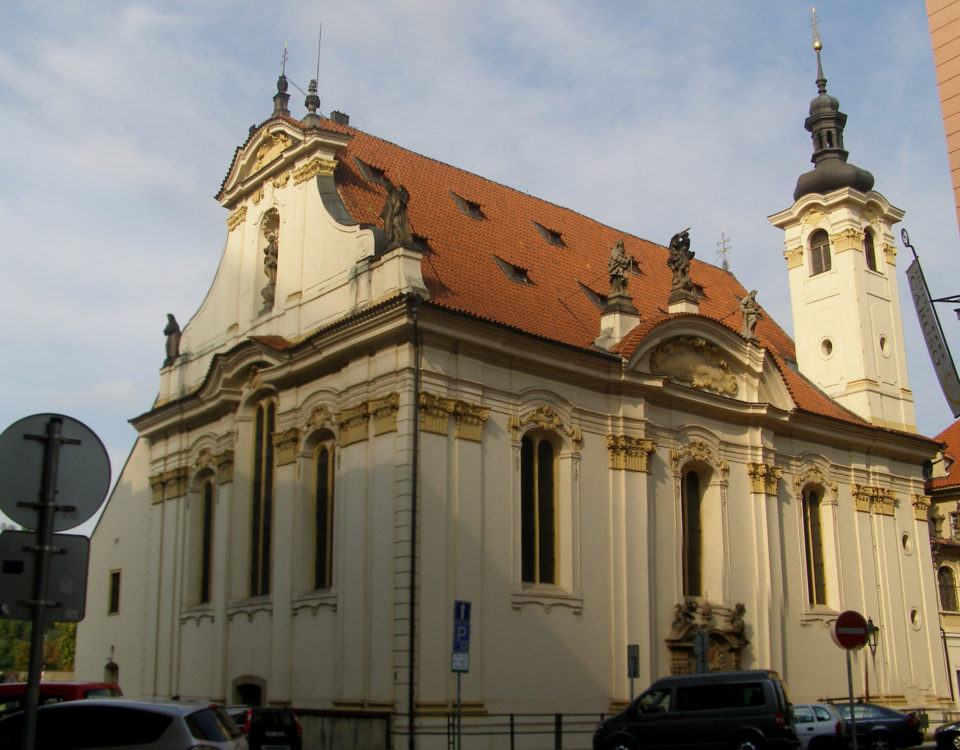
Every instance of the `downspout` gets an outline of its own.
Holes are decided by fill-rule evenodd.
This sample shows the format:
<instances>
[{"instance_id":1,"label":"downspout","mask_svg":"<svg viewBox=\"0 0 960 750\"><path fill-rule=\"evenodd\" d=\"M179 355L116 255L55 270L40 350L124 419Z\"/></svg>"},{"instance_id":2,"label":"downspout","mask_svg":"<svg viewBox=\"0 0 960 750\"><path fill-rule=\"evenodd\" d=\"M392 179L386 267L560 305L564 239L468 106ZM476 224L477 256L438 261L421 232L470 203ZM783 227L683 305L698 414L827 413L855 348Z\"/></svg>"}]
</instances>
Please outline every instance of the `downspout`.
<instances>
[{"instance_id":1,"label":"downspout","mask_svg":"<svg viewBox=\"0 0 960 750\"><path fill-rule=\"evenodd\" d=\"M420 417L419 415L421 352L418 317L421 299L419 295L412 295L412 312L414 363L413 396L413 452L411 470L411 511L410 556L408 646L408 750L415 750L414 732L415 668L416 579L417 573L417 526Z\"/></svg>"}]
</instances>

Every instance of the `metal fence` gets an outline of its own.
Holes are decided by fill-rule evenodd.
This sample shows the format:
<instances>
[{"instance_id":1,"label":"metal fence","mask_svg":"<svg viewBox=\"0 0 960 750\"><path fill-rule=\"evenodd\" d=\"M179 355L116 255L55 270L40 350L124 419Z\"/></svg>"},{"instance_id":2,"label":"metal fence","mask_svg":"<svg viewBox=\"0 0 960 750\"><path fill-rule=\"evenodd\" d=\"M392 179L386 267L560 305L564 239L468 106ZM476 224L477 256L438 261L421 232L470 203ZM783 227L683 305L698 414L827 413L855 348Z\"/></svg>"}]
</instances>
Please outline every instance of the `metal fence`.
<instances>
[{"instance_id":1,"label":"metal fence","mask_svg":"<svg viewBox=\"0 0 960 750\"><path fill-rule=\"evenodd\" d=\"M424 744L421 739L433 738L435 742L427 742L428 746L450 750L476 750L480 748L496 750L585 750L592 746L592 736L598 723L609 714L599 713L487 713L479 714L467 713L460 716L453 712L429 715L418 715L414 729L418 747ZM407 729L394 727L392 748L400 750L406 746Z\"/></svg>"}]
</instances>

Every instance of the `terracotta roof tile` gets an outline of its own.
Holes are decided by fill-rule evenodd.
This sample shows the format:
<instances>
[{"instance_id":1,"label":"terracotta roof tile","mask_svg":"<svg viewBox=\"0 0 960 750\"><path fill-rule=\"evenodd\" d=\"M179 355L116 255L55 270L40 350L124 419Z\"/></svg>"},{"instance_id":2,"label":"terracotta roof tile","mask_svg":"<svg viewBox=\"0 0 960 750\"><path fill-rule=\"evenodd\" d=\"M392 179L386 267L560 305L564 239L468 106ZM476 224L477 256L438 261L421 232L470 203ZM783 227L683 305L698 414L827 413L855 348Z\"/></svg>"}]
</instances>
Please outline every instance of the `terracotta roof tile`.
<instances>
[{"instance_id":1,"label":"terracotta roof tile","mask_svg":"<svg viewBox=\"0 0 960 750\"><path fill-rule=\"evenodd\" d=\"M629 274L628 288L642 321L612 352L627 358L656 325L669 317L666 311L673 275L667 265L668 247L633 236L572 211L406 149L348 126L325 121L325 127L353 135L334 175L344 204L355 221L380 226L386 188L364 178L352 156L383 170L390 182L405 185L410 195L408 214L412 233L427 238L431 251L421 263L424 280L431 293L430 303L495 322L574 347L595 350L593 342L600 332L601 310L584 294L578 282L594 290L608 290L608 254L618 239L623 239L627 254L634 257L640 274ZM795 360L794 342L765 311L755 330L760 344L770 352L799 409L849 422L867 424L818 390L787 363ZM704 290L698 312L740 334L739 300L748 292L730 272L694 258L689 277ZM499 268L494 256L527 270L530 284L515 283ZM485 218L477 219L463 213L451 193L478 204ZM563 236L563 247L551 244L536 230L535 222Z\"/></svg>"}]
</instances>

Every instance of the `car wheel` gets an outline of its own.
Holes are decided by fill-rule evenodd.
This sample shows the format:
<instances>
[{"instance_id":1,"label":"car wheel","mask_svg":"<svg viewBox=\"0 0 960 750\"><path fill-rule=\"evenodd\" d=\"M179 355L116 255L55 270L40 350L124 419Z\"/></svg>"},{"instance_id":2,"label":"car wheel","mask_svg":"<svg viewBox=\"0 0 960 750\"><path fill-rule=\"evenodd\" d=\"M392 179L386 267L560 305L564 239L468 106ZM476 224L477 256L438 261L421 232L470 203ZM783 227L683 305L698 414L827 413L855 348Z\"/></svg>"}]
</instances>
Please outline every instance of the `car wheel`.
<instances>
[{"instance_id":1,"label":"car wheel","mask_svg":"<svg viewBox=\"0 0 960 750\"><path fill-rule=\"evenodd\" d=\"M731 745L731 750L759 750L762 744L760 738L754 735L750 734L748 735L741 735L735 738Z\"/></svg>"},{"instance_id":2,"label":"car wheel","mask_svg":"<svg viewBox=\"0 0 960 750\"><path fill-rule=\"evenodd\" d=\"M868 737L867 744L868 750L891 750L893 747L889 737L883 734L877 734Z\"/></svg>"},{"instance_id":3,"label":"car wheel","mask_svg":"<svg viewBox=\"0 0 960 750\"><path fill-rule=\"evenodd\" d=\"M637 745L631 738L620 735L617 735L606 740L602 746L603 750L637 750Z\"/></svg>"},{"instance_id":4,"label":"car wheel","mask_svg":"<svg viewBox=\"0 0 960 750\"><path fill-rule=\"evenodd\" d=\"M949 735L946 744L950 747L960 750L960 733L953 733Z\"/></svg>"}]
</instances>

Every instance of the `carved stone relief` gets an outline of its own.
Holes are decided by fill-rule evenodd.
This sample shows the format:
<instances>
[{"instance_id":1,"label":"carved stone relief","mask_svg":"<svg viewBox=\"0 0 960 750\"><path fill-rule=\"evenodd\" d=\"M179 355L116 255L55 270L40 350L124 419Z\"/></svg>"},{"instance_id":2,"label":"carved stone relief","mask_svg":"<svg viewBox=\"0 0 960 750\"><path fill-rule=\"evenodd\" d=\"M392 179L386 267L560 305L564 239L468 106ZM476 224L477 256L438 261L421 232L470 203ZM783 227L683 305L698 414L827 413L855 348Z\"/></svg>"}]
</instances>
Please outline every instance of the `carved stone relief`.
<instances>
[{"instance_id":1,"label":"carved stone relief","mask_svg":"<svg viewBox=\"0 0 960 750\"><path fill-rule=\"evenodd\" d=\"M187 467L179 467L163 471L150 476L148 480L152 490L152 502L156 504L168 499L185 496L187 490L188 472Z\"/></svg>"},{"instance_id":2,"label":"carved stone relief","mask_svg":"<svg viewBox=\"0 0 960 750\"><path fill-rule=\"evenodd\" d=\"M722 350L701 337L690 336L677 338L660 344L650 356L650 368L652 373L665 375L670 381L732 397L738 393L739 387L736 377L726 361Z\"/></svg>"},{"instance_id":3,"label":"carved stone relief","mask_svg":"<svg viewBox=\"0 0 960 750\"><path fill-rule=\"evenodd\" d=\"M304 165L294 170L293 175L294 184L299 184L303 182L319 175L332 176L335 170L337 162L333 160L324 159L316 156Z\"/></svg>"},{"instance_id":4,"label":"carved stone relief","mask_svg":"<svg viewBox=\"0 0 960 750\"><path fill-rule=\"evenodd\" d=\"M742 653L750 641L747 637L745 619L746 607L740 602L731 607L711 603L704 599L690 598L675 605L675 613L670 635L665 639L670 656L670 670L673 675L694 673L696 666L696 656L693 649L695 636L703 630L708 634L710 645L708 665L710 671L730 671L740 669Z\"/></svg>"},{"instance_id":5,"label":"carved stone relief","mask_svg":"<svg viewBox=\"0 0 960 750\"><path fill-rule=\"evenodd\" d=\"M816 465L810 464L794 477L794 492L797 497L801 497L803 487L809 484L813 484L818 485L829 491L829 496L825 495L824 500L833 504L837 503L837 482L828 479Z\"/></svg>"},{"instance_id":6,"label":"carved stone relief","mask_svg":"<svg viewBox=\"0 0 960 750\"><path fill-rule=\"evenodd\" d=\"M229 214L226 220L228 231L231 231L242 224L245 220L247 211L247 206L240 206Z\"/></svg>"},{"instance_id":7,"label":"carved stone relief","mask_svg":"<svg viewBox=\"0 0 960 750\"><path fill-rule=\"evenodd\" d=\"M482 442L484 425L489 416L490 408L485 406L464 401L458 400L454 409L455 425L455 437L478 442Z\"/></svg>"},{"instance_id":8,"label":"carved stone relief","mask_svg":"<svg viewBox=\"0 0 960 750\"><path fill-rule=\"evenodd\" d=\"M282 466L293 463L296 458L296 454L300 439L300 430L294 427L281 432L274 432L272 438L275 450L276 466Z\"/></svg>"},{"instance_id":9,"label":"carved stone relief","mask_svg":"<svg viewBox=\"0 0 960 750\"><path fill-rule=\"evenodd\" d=\"M446 435L448 431L449 419L454 412L457 400L435 394L421 393L420 398L421 428L426 432Z\"/></svg>"},{"instance_id":10,"label":"carved stone relief","mask_svg":"<svg viewBox=\"0 0 960 750\"><path fill-rule=\"evenodd\" d=\"M931 500L930 496L912 494L911 497L911 503L914 509L914 515L916 520L926 522L928 519L928 513L930 506Z\"/></svg>"},{"instance_id":11,"label":"carved stone relief","mask_svg":"<svg viewBox=\"0 0 960 750\"><path fill-rule=\"evenodd\" d=\"M369 411L373 419L373 430L374 436L397 431L397 416L399 408L399 394L395 392L383 398L370 400L369 403Z\"/></svg>"},{"instance_id":12,"label":"carved stone relief","mask_svg":"<svg viewBox=\"0 0 960 750\"><path fill-rule=\"evenodd\" d=\"M369 411L367 402L363 402L355 406L345 409L339 412L335 418L338 426L341 445L347 445L367 439L368 435Z\"/></svg>"},{"instance_id":13,"label":"carved stone relief","mask_svg":"<svg viewBox=\"0 0 960 750\"><path fill-rule=\"evenodd\" d=\"M696 460L717 467L721 475L721 479L725 481L729 472L728 462L714 455L709 446L703 440L695 440L681 449L671 451L671 461L673 472L679 479L681 466L689 460Z\"/></svg>"},{"instance_id":14,"label":"carved stone relief","mask_svg":"<svg viewBox=\"0 0 960 750\"><path fill-rule=\"evenodd\" d=\"M262 142L256 153L255 160L252 171L257 171L267 164L271 162L285 150L293 141L285 134L281 132L273 134L265 134Z\"/></svg>"}]
</instances>

